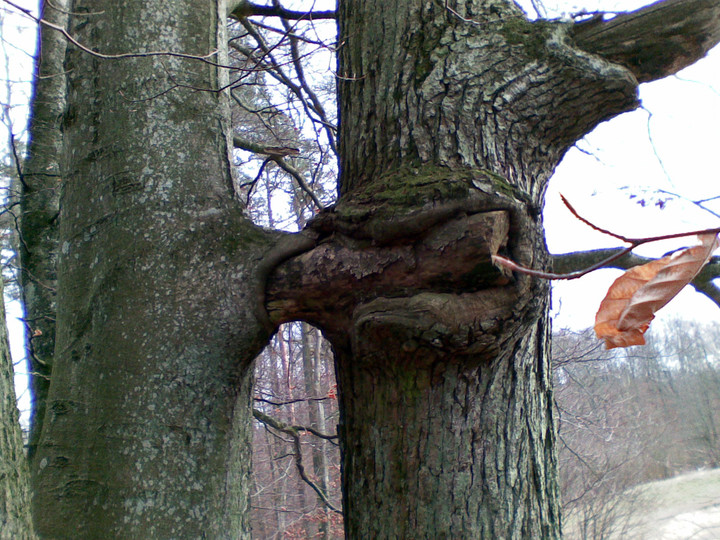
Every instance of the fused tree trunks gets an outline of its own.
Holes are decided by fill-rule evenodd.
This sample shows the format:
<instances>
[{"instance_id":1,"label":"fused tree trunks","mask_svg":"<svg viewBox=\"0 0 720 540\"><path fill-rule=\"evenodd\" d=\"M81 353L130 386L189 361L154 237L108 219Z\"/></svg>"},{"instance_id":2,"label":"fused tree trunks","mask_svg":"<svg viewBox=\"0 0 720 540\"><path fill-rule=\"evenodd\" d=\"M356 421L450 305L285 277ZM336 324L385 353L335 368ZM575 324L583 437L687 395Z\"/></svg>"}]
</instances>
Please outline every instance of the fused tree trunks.
<instances>
[{"instance_id":1,"label":"fused tree trunks","mask_svg":"<svg viewBox=\"0 0 720 540\"><path fill-rule=\"evenodd\" d=\"M33 463L35 530L47 538L247 538L252 360L281 322L301 319L321 326L335 348L340 400L345 521L349 538L492 538L558 538L560 527L548 348L547 285L494 267L491 256L499 252L536 269L548 264L540 215L548 178L567 148L601 121L635 107L638 71L598 45L598 34L564 22L527 21L514 3L506 0L341 0L339 4L340 200L295 235L270 232L249 224L233 190L224 94L229 78L224 50L227 3L211 0L141 1L76 0L68 6L70 34L89 49L70 48L64 62L67 104L62 114L62 159L60 188L59 221L52 218L53 197L32 199L44 189L37 175L25 188L24 227L37 236L23 256L30 261L58 246L54 364L42 434ZM677 48L680 65L718 39L713 34L698 49ZM713 1L675 0L665 4L686 3L715 15ZM600 21L610 39L620 43L630 37ZM248 2L231 3L238 18L254 12ZM33 320L43 318L44 304L30 300ZM51 280L52 264L41 269Z\"/></svg>"}]
</instances>

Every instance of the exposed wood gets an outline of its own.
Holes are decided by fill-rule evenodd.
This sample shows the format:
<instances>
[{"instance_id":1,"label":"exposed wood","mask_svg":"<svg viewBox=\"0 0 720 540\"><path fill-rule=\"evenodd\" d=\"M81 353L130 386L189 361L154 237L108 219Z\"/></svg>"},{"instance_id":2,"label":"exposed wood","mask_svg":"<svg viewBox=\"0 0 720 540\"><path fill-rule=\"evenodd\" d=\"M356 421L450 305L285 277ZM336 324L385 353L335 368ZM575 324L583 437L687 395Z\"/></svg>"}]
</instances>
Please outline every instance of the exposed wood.
<instances>
[{"instance_id":1,"label":"exposed wood","mask_svg":"<svg viewBox=\"0 0 720 540\"><path fill-rule=\"evenodd\" d=\"M508 284L508 278L492 265L490 257L505 245L510 226L509 214L505 210L463 216L428 230L418 237L399 244L381 246L336 234L319 243L315 248L285 262L269 279L267 294L267 305L271 320L276 324L297 319L309 321L335 331L349 331L349 317L360 303L379 296L392 297L413 295L424 291L447 292L469 292ZM324 310L318 310L318 305L325 305Z\"/></svg>"}]
</instances>

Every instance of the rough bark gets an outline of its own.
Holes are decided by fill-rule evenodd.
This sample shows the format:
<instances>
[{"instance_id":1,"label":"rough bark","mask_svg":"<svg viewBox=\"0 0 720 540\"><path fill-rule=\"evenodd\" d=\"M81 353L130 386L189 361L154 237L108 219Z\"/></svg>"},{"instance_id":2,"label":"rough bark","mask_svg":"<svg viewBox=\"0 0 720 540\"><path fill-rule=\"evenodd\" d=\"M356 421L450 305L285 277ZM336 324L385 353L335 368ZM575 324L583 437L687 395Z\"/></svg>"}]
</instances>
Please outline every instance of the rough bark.
<instances>
[{"instance_id":1,"label":"rough bark","mask_svg":"<svg viewBox=\"0 0 720 540\"><path fill-rule=\"evenodd\" d=\"M29 540L34 538L30 506L30 478L28 466L24 451L15 394L13 365L10 354L5 317L4 302L2 294L3 282L0 278L0 540Z\"/></svg>"},{"instance_id":2,"label":"rough bark","mask_svg":"<svg viewBox=\"0 0 720 540\"><path fill-rule=\"evenodd\" d=\"M715 0L668 0L663 2L656 2L638 11L622 14L609 20L603 20L601 15L576 25L572 31L572 36L579 47L627 67L641 83L669 76L692 64L705 55L720 39L720 6Z\"/></svg>"},{"instance_id":3,"label":"rough bark","mask_svg":"<svg viewBox=\"0 0 720 540\"><path fill-rule=\"evenodd\" d=\"M67 55L68 105L62 121L65 138L59 240L57 330L55 360L44 429L34 466L34 503L36 526L41 536L51 538L242 538L249 535L248 512L250 433L251 361L269 336L248 308L255 290L252 263L263 255L269 237L245 222L231 187L224 96L210 91L223 85L227 73L209 62L160 54L113 60L72 48ZM104 55L166 51L205 56L225 44L225 6L212 0L161 2L76 0L71 7L70 33L85 45ZM208 59L223 64L222 53Z\"/></svg>"},{"instance_id":4,"label":"rough bark","mask_svg":"<svg viewBox=\"0 0 720 540\"><path fill-rule=\"evenodd\" d=\"M340 194L338 205L315 220L274 259L281 265L271 277L266 294L270 321L304 318L322 326L335 347L342 416L343 482L346 530L349 538L386 537L440 538L445 537L552 538L560 536L559 502L555 478L554 427L547 349L547 287L522 277L510 282L489 264L489 256L499 250L541 267L546 259L539 214L547 181L566 149L598 123L637 106L635 72L573 45L571 24L545 22L529 23L512 3L494 0L470 2L387 1L347 2L339 3ZM630 39L635 26L611 39Z\"/></svg>"},{"instance_id":5,"label":"rough bark","mask_svg":"<svg viewBox=\"0 0 720 540\"><path fill-rule=\"evenodd\" d=\"M66 40L58 31L40 32L36 61L34 94L32 100L29 130L31 137L21 183L20 255L22 271L20 275L26 318L26 343L25 348L31 371L30 388L32 399L30 424L29 457L33 456L41 432L52 364L55 341L55 296L57 284L56 276L58 199L61 174L62 133L60 124L65 106L65 75L63 63L65 58ZM41 2L41 16L49 22L63 28L67 25L68 2L64 0Z\"/></svg>"}]
</instances>

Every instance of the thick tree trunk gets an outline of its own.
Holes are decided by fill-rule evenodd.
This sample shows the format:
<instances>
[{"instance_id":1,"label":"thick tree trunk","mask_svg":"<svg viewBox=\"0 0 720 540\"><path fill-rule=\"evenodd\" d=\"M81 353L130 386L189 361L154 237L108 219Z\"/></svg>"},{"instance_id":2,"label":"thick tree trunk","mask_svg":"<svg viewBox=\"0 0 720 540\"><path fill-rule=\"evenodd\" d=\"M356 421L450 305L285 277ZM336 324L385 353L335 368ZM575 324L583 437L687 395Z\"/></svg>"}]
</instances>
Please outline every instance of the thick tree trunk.
<instances>
[{"instance_id":1,"label":"thick tree trunk","mask_svg":"<svg viewBox=\"0 0 720 540\"><path fill-rule=\"evenodd\" d=\"M555 479L554 431L549 369L546 359L548 335L544 316L515 325L514 331L505 330L502 350L491 354L460 354L451 352L439 328L447 317L430 316L424 303L414 312L405 300L378 300L360 308L353 344L349 351L337 351L343 407L342 439L346 530L349 538L550 538L559 536L558 488ZM544 312L545 295L540 295L518 311L529 313ZM467 306L477 315L478 306Z\"/></svg>"},{"instance_id":2,"label":"thick tree trunk","mask_svg":"<svg viewBox=\"0 0 720 540\"><path fill-rule=\"evenodd\" d=\"M241 538L250 534L247 511L249 482L251 362L269 335L253 316L255 281L251 274L253 261L260 258L268 238L246 222L234 197L229 162L223 94L214 92L227 78L223 55L215 53L225 45L225 6L213 0L162 2L76 0L69 30L81 43L104 55L139 54L116 60L72 48L67 55L68 107L64 117L65 175L62 186L59 240L57 334L53 373L43 434L34 464L34 505L37 530L47 538ZM165 55L143 55L152 50L204 56L207 60Z\"/></svg>"},{"instance_id":3,"label":"thick tree trunk","mask_svg":"<svg viewBox=\"0 0 720 540\"><path fill-rule=\"evenodd\" d=\"M52 365L55 341L55 307L57 247L58 200L61 175L62 132L60 124L64 110L66 89L64 67L66 39L59 31L40 32L36 62L34 91L29 129L31 137L21 183L20 256L23 268L20 274L26 318L26 352L31 371L30 388L32 398L29 456L33 456L41 432ZM66 27L68 16L68 0L58 0L51 3L41 2L43 18L61 28Z\"/></svg>"},{"instance_id":4,"label":"thick tree trunk","mask_svg":"<svg viewBox=\"0 0 720 540\"><path fill-rule=\"evenodd\" d=\"M453 272L462 258L444 246L433 255L444 264L446 280L424 290L360 298L348 314L349 340L329 329L336 351L342 410L341 432L346 530L350 538L555 538L561 536L548 346L547 286L524 278L510 284L479 280L453 291ZM628 71L571 49L563 25L530 24L512 3L495 0L447 3L414 0L353 2L348 0L339 4L340 44L341 188L340 220L373 198L373 216L421 216L452 200L456 215L469 214L469 220L493 219L489 210L506 209L511 222L501 241L512 257L536 267L544 265L545 252L540 212L547 180L568 146L599 122L636 105L636 81ZM375 242L391 242L399 236L386 228L381 237L370 232ZM412 186L412 195L400 195ZM464 183L449 181L462 176Z\"/></svg>"},{"instance_id":5,"label":"thick tree trunk","mask_svg":"<svg viewBox=\"0 0 720 540\"><path fill-rule=\"evenodd\" d=\"M547 286L528 278L510 276L494 267L490 257L502 250L521 263L541 268L546 261L540 216L547 180L568 146L599 122L637 105L634 62L615 64L573 46L573 37L601 56L595 35L563 23L529 22L506 0L343 0L339 5L341 153L340 202L297 235L274 235L250 226L233 197L222 91L227 80L223 56L226 4L212 0L140 1L76 0L70 7L72 36L104 56L73 48L67 57L68 105L63 117L64 157L59 236L58 297L55 358L43 433L33 468L37 530L48 538L246 538L250 427L250 363L278 323L301 319L323 327L336 350L340 394L346 526L350 537L443 537L554 538L560 534L547 348ZM699 4L716 13L712 0L671 0L665 4ZM618 42L627 37L598 21ZM205 57L151 54L147 51L170 51ZM625 59L639 48L612 52ZM662 73L676 63L661 62Z\"/></svg>"}]
</instances>

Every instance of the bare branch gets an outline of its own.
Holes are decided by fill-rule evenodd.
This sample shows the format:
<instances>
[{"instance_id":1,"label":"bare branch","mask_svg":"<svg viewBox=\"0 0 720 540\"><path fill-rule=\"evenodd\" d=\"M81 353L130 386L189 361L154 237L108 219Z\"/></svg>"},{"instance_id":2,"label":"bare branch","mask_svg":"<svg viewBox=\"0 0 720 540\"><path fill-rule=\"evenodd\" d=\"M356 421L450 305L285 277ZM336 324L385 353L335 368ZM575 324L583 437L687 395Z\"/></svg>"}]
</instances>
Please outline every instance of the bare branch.
<instances>
[{"instance_id":1,"label":"bare branch","mask_svg":"<svg viewBox=\"0 0 720 540\"><path fill-rule=\"evenodd\" d=\"M331 148L336 155L337 149L335 141L334 127L329 123L327 114L321 102L306 80L298 46L298 41L293 32L291 27L287 21L283 18L282 23L290 43L291 54L296 73L301 87L312 103L314 109L320 118ZM274 5L280 7L279 0L273 0Z\"/></svg>"},{"instance_id":2,"label":"bare branch","mask_svg":"<svg viewBox=\"0 0 720 540\"><path fill-rule=\"evenodd\" d=\"M648 263L653 259L640 256L628 252L626 248L612 248L562 254L552 255L552 262L555 275L563 276L577 274L579 269L590 267L615 268L626 270L635 266ZM709 262L691 282L696 291L705 295L720 308L720 289L713 283L714 279L720 278L720 257L714 256ZM531 275L536 275L534 270ZM537 277L546 278L541 275Z\"/></svg>"},{"instance_id":3,"label":"bare branch","mask_svg":"<svg viewBox=\"0 0 720 540\"><path fill-rule=\"evenodd\" d=\"M304 430L326 439L330 440L337 437L319 434L310 428L299 426L292 426L279 421L267 415L256 409L253 409L253 416L262 423L275 429L291 436L293 440L294 454L295 463L302 480L306 482L318 495L325 505L331 510L342 515L342 511L335 507L329 500L321 488L307 476L302 460L302 455L299 435L297 431Z\"/></svg>"},{"instance_id":4,"label":"bare branch","mask_svg":"<svg viewBox=\"0 0 720 540\"><path fill-rule=\"evenodd\" d=\"M264 398L255 397L253 401L265 403L275 406L281 406L288 405L300 402L316 402L337 399L329 396L323 396L325 397L305 398L301 398L289 400L281 401L274 401Z\"/></svg>"},{"instance_id":5,"label":"bare branch","mask_svg":"<svg viewBox=\"0 0 720 540\"><path fill-rule=\"evenodd\" d=\"M264 154L269 156L263 166L270 160L274 161L276 164L295 179L299 186L312 200L319 210L323 210L324 206L312 189L309 186L300 172L285 161L282 156L294 155L298 149L287 147L265 146L257 144L237 136L232 139L235 147L248 151Z\"/></svg>"},{"instance_id":6,"label":"bare branch","mask_svg":"<svg viewBox=\"0 0 720 540\"><path fill-rule=\"evenodd\" d=\"M321 125L326 131L331 146L335 152L334 133L337 128L329 121L326 113L320 101L306 83L298 85L283 71L281 66L272 55L272 51L280 45L284 38L292 35L292 27L286 26L284 36L273 47L269 46L263 37L249 21L242 20L241 24L253 38L263 53L263 58L257 60L252 51L233 42L229 45L249 59L256 61L258 65L264 64L263 59L267 59L266 69L268 74L284 85L297 97L310 120ZM295 50L292 54L292 61L298 75L299 80L304 81L304 73L300 64L300 56L295 46ZM305 91L310 98L306 98Z\"/></svg>"},{"instance_id":7,"label":"bare branch","mask_svg":"<svg viewBox=\"0 0 720 540\"><path fill-rule=\"evenodd\" d=\"M5 3L16 9L37 23L61 33L67 40L78 48L90 55L98 58L110 60L163 56L173 57L200 61L217 67L229 69L234 69L233 67L224 65L208 60L217 55L219 51L214 50L205 55L196 55L166 51L154 51L114 54L104 54L89 48L78 41L64 28L44 19L34 16L30 10L22 7L9 0L1 0Z\"/></svg>"},{"instance_id":8,"label":"bare branch","mask_svg":"<svg viewBox=\"0 0 720 540\"><path fill-rule=\"evenodd\" d=\"M238 20L247 17L255 16L274 17L279 17L289 20L309 20L336 19L336 11L312 11L308 12L302 11L295 11L284 8L278 4L273 6L263 6L255 4L246 0L241 0L229 4L229 16Z\"/></svg>"},{"instance_id":9,"label":"bare branch","mask_svg":"<svg viewBox=\"0 0 720 540\"><path fill-rule=\"evenodd\" d=\"M643 244L698 235L711 234L720 234L720 228L714 228L642 238L629 238L600 227L580 215L568 201L565 197L561 195L563 202L575 217L595 230L616 238L630 245L623 248L616 248L575 253L553 256L553 270L562 269L564 273L548 272L525 267L507 258L497 255L492 255L492 261L496 264L517 272L548 280L567 280L576 279L602 268L611 267L627 269L650 260L631 254L632 250ZM720 308L720 291L711 281L720 276L720 258L714 257L691 282L698 292L703 293Z\"/></svg>"}]
</instances>

